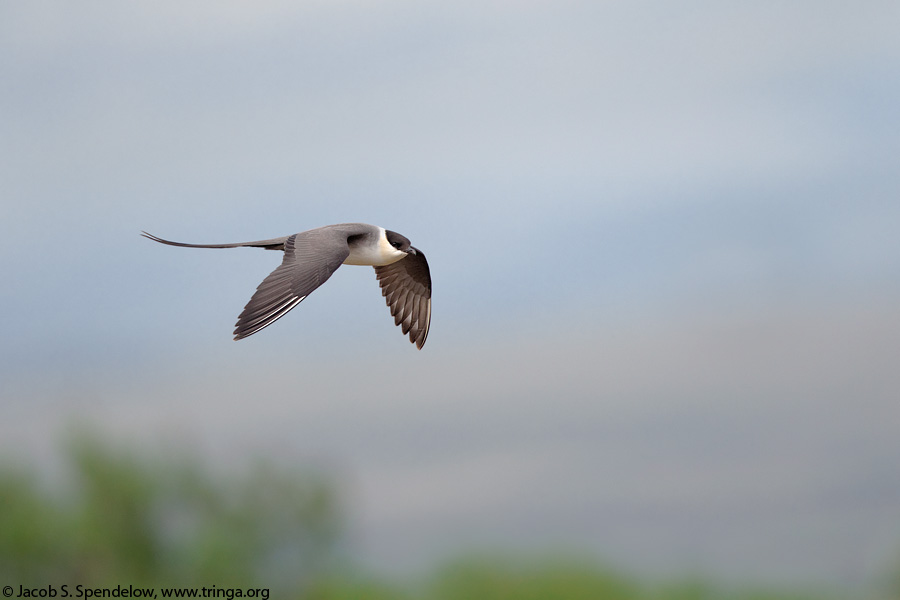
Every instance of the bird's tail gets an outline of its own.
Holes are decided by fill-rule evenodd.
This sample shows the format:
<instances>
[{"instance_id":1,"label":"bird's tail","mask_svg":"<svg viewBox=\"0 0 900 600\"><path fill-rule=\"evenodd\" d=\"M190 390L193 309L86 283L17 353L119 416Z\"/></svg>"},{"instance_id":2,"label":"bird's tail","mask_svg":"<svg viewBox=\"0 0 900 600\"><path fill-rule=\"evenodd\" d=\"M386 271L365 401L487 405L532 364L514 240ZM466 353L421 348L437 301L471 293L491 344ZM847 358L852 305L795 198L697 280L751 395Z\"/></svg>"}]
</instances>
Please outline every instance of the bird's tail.
<instances>
[{"instance_id":1,"label":"bird's tail","mask_svg":"<svg viewBox=\"0 0 900 600\"><path fill-rule=\"evenodd\" d=\"M248 247L259 247L271 250L284 250L284 245L289 236L287 236L265 240L225 244L193 244L177 242L163 239L143 231L142 230L141 235L151 240L164 244L181 247L200 248L225 248Z\"/></svg>"}]
</instances>

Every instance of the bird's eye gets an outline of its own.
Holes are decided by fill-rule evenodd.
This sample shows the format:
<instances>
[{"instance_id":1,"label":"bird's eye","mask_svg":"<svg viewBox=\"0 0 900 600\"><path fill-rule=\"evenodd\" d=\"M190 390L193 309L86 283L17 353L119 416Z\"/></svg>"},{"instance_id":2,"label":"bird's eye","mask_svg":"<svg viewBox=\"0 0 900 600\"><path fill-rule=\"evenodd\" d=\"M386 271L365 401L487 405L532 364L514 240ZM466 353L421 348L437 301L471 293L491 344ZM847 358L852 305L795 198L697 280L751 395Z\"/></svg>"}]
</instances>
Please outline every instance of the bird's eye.
<instances>
[{"instance_id":1,"label":"bird's eye","mask_svg":"<svg viewBox=\"0 0 900 600\"><path fill-rule=\"evenodd\" d=\"M400 242L392 242L392 246L397 249L400 249L402 245Z\"/></svg>"}]
</instances>

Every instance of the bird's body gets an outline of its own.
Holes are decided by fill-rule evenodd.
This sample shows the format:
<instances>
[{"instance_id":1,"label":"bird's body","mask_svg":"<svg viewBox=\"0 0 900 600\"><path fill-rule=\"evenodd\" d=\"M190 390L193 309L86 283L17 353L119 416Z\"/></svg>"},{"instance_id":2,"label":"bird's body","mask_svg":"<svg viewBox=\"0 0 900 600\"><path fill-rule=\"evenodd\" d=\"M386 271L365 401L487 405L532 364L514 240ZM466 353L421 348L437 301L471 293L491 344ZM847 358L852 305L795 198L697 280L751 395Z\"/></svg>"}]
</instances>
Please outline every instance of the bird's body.
<instances>
[{"instance_id":1,"label":"bird's body","mask_svg":"<svg viewBox=\"0 0 900 600\"><path fill-rule=\"evenodd\" d=\"M170 241L142 232L145 237L161 243L180 247L211 248L255 247L285 252L282 264L263 280L239 317L234 330L235 341L254 334L283 316L328 279L341 264L373 266L394 321L419 349L423 346L430 326L431 310L431 278L426 258L404 236L377 226L360 223L348 223L326 226L287 236L265 240L227 244L189 244Z\"/></svg>"}]
</instances>

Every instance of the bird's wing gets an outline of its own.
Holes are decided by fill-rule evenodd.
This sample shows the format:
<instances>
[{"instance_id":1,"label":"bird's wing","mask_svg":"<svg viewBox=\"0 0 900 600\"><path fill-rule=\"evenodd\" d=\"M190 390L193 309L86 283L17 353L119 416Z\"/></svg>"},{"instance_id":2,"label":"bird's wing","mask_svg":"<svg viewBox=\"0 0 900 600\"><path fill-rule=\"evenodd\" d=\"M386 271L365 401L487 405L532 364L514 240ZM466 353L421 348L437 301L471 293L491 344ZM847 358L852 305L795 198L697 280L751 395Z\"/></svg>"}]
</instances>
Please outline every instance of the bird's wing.
<instances>
[{"instance_id":1,"label":"bird's wing","mask_svg":"<svg viewBox=\"0 0 900 600\"><path fill-rule=\"evenodd\" d=\"M282 264L263 280L238 318L234 332L234 339L238 340L254 334L282 317L327 280L350 254L346 239L340 232L323 229L317 229L288 236L284 242L284 258Z\"/></svg>"},{"instance_id":2,"label":"bird's wing","mask_svg":"<svg viewBox=\"0 0 900 600\"><path fill-rule=\"evenodd\" d=\"M225 248L248 247L261 247L266 249L283 250L285 241L289 238L287 236L265 240L247 242L223 244L193 244L170 241L142 231L141 235L151 240L164 244L181 247L200 248Z\"/></svg>"},{"instance_id":3,"label":"bird's wing","mask_svg":"<svg viewBox=\"0 0 900 600\"><path fill-rule=\"evenodd\" d=\"M400 326L404 334L409 334L410 341L416 344L417 348L421 349L425 342L430 327L431 313L431 296L432 288L429 268L425 256L415 248L410 248L415 252L411 252L404 258L387 266L375 266L376 275L396 324Z\"/></svg>"}]
</instances>

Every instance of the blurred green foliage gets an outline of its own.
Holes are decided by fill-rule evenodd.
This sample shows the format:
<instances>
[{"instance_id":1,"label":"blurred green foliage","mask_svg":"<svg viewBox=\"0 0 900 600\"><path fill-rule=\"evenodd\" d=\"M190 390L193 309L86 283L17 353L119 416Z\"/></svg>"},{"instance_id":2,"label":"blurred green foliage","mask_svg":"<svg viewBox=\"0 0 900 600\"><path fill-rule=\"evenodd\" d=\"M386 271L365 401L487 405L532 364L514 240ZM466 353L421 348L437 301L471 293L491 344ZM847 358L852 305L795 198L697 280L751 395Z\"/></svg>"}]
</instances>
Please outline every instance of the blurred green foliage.
<instances>
[{"instance_id":1,"label":"blurred green foliage","mask_svg":"<svg viewBox=\"0 0 900 600\"><path fill-rule=\"evenodd\" d=\"M263 462L235 472L217 472L184 453L156 458L103 445L84 433L68 445L65 476L51 486L23 468L7 466L0 469L0 585L43 587L63 584L113 588L117 585L165 587L209 586L271 589L271 597L319 600L780 600L822 597L780 591L728 590L696 580L662 584L641 582L579 559L516 560L472 557L443 566L425 580L401 583L386 581L347 567L338 554L342 519L334 484L320 473L298 473Z\"/></svg>"},{"instance_id":2,"label":"blurred green foliage","mask_svg":"<svg viewBox=\"0 0 900 600\"><path fill-rule=\"evenodd\" d=\"M338 537L340 521L334 489L324 477L310 473L299 476L262 462L243 472L217 475L192 458L151 458L107 447L82 434L69 444L65 481L54 486L42 485L32 473L6 465L0 472L0 580L34 587L65 581L92 587L139 586L189 586L246 587L259 584L278 590L302 590L328 565Z\"/></svg>"}]
</instances>

